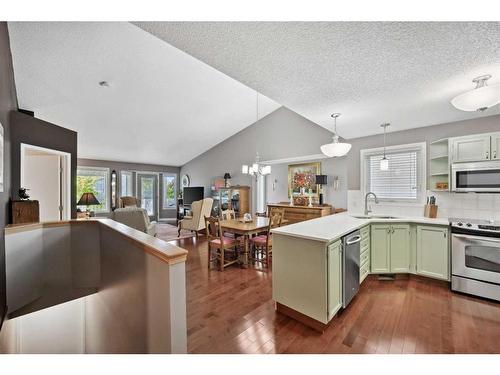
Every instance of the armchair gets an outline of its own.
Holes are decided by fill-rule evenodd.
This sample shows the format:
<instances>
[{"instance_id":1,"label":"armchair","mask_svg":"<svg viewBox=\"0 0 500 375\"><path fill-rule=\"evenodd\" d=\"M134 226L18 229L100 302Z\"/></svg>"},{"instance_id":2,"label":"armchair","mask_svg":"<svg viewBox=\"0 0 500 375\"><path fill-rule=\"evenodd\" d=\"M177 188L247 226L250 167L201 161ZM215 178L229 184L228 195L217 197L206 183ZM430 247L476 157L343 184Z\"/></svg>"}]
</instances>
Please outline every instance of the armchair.
<instances>
[{"instance_id":1,"label":"armchair","mask_svg":"<svg viewBox=\"0 0 500 375\"><path fill-rule=\"evenodd\" d=\"M156 236L156 222L150 222L150 220L146 210L142 208L134 207L127 207L125 208L119 208L114 211L112 215L112 219L116 221L143 232L152 236Z\"/></svg>"},{"instance_id":2,"label":"armchair","mask_svg":"<svg viewBox=\"0 0 500 375\"><path fill-rule=\"evenodd\" d=\"M198 237L198 231L205 229L205 216L209 217L211 214L213 203L213 198L205 198L202 200L193 202L191 205L191 210L192 216L185 216L184 219L180 220L178 224L178 236L180 236L181 229L185 229L190 230L195 232L196 237Z\"/></svg>"}]
</instances>

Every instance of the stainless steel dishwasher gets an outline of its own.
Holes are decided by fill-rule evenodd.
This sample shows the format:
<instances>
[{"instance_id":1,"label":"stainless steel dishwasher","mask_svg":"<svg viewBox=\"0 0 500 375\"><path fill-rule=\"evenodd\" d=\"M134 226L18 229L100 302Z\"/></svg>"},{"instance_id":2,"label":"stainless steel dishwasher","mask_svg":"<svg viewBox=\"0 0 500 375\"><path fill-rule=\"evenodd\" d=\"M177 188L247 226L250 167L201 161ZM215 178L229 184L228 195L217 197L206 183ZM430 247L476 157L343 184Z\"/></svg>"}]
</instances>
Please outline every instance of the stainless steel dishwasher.
<instances>
[{"instance_id":1,"label":"stainless steel dishwasher","mask_svg":"<svg viewBox=\"0 0 500 375\"><path fill-rule=\"evenodd\" d=\"M359 279L360 257L360 244L361 238L360 231L356 230L343 237L342 241L343 249L342 263L343 281L343 308L346 308L357 293L359 289Z\"/></svg>"}]
</instances>

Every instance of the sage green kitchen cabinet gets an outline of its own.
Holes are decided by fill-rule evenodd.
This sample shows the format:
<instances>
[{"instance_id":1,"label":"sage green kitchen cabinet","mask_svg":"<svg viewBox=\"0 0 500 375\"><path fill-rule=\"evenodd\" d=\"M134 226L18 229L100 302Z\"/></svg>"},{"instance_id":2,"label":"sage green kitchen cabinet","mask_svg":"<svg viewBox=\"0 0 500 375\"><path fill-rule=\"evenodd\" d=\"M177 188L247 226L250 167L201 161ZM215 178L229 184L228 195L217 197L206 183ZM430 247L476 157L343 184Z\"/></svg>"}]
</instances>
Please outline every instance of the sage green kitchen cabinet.
<instances>
[{"instance_id":1,"label":"sage green kitchen cabinet","mask_svg":"<svg viewBox=\"0 0 500 375\"><path fill-rule=\"evenodd\" d=\"M371 224L371 273L390 273L390 231L391 226L386 224Z\"/></svg>"},{"instance_id":2,"label":"sage green kitchen cabinet","mask_svg":"<svg viewBox=\"0 0 500 375\"><path fill-rule=\"evenodd\" d=\"M417 228L417 262L416 273L421 275L449 281L449 247L448 238L449 236L447 227L427 226L418 225Z\"/></svg>"},{"instance_id":3,"label":"sage green kitchen cabinet","mask_svg":"<svg viewBox=\"0 0 500 375\"><path fill-rule=\"evenodd\" d=\"M407 224L394 224L390 225L384 224L372 224L371 237L371 273L404 273L409 272L410 262L410 226Z\"/></svg>"},{"instance_id":4,"label":"sage green kitchen cabinet","mask_svg":"<svg viewBox=\"0 0 500 375\"><path fill-rule=\"evenodd\" d=\"M466 162L490 160L490 152L491 134L480 134L468 136L450 138L451 162Z\"/></svg>"},{"instance_id":5,"label":"sage green kitchen cabinet","mask_svg":"<svg viewBox=\"0 0 500 375\"><path fill-rule=\"evenodd\" d=\"M391 224L390 249L390 268L392 273L406 273L410 271L410 226L407 224Z\"/></svg>"},{"instance_id":6,"label":"sage green kitchen cabinet","mask_svg":"<svg viewBox=\"0 0 500 375\"><path fill-rule=\"evenodd\" d=\"M339 311L342 306L342 255L341 250L342 248L341 241L336 241L328 246L328 321Z\"/></svg>"},{"instance_id":7,"label":"sage green kitchen cabinet","mask_svg":"<svg viewBox=\"0 0 500 375\"><path fill-rule=\"evenodd\" d=\"M494 160L500 160L500 133L496 133L491 136L491 159Z\"/></svg>"}]
</instances>

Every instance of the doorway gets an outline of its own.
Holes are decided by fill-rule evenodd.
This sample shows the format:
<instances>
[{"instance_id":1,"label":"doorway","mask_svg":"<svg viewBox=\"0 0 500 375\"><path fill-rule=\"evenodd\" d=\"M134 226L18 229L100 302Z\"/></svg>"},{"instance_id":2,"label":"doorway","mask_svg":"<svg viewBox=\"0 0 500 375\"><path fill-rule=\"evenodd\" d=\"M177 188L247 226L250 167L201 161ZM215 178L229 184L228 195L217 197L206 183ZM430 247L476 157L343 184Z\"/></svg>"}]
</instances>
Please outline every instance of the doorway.
<instances>
[{"instance_id":1,"label":"doorway","mask_svg":"<svg viewBox=\"0 0 500 375\"><path fill-rule=\"evenodd\" d=\"M71 154L59 151L21 143L21 187L29 189L30 199L39 201L41 222L48 221L69 220L71 216L71 175L70 171L71 159Z\"/></svg>"},{"instance_id":2,"label":"doorway","mask_svg":"<svg viewBox=\"0 0 500 375\"><path fill-rule=\"evenodd\" d=\"M140 202L142 208L146 209L147 213L151 220L157 220L158 216L158 185L159 181L158 174L148 173L143 173L137 172L137 196Z\"/></svg>"}]
</instances>

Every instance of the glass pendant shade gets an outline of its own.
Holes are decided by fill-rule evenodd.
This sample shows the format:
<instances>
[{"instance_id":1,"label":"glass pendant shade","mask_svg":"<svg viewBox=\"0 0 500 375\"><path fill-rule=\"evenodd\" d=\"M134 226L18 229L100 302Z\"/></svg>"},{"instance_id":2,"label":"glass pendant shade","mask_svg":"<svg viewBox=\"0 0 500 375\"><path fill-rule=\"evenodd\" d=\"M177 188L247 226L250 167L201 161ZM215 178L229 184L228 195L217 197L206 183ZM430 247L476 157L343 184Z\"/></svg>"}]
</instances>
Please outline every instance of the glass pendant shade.
<instances>
[{"instance_id":1,"label":"glass pendant shade","mask_svg":"<svg viewBox=\"0 0 500 375\"><path fill-rule=\"evenodd\" d=\"M321 152L325 155L329 157L340 157L346 155L350 150L352 146L351 144L339 142L339 137L337 133L336 126L336 120L340 115L340 113L335 113L330 116L334 119L334 130L333 143L325 144L320 147Z\"/></svg>"},{"instance_id":2,"label":"glass pendant shade","mask_svg":"<svg viewBox=\"0 0 500 375\"><path fill-rule=\"evenodd\" d=\"M476 78L472 81L478 85L475 89L466 92L457 96L451 100L451 104L458 109L464 111L483 111L500 103L500 84L489 86L485 83L492 76L487 75Z\"/></svg>"},{"instance_id":3,"label":"glass pendant shade","mask_svg":"<svg viewBox=\"0 0 500 375\"><path fill-rule=\"evenodd\" d=\"M328 144L322 145L320 148L322 153L327 156L330 157L340 157L346 155L350 150L352 146L351 144L346 143L342 143L338 141L338 136L334 136L333 138L333 142Z\"/></svg>"},{"instance_id":4,"label":"glass pendant shade","mask_svg":"<svg viewBox=\"0 0 500 375\"><path fill-rule=\"evenodd\" d=\"M381 170L385 171L389 169L389 161L385 156L381 159L380 164L380 170Z\"/></svg>"},{"instance_id":5,"label":"glass pendant shade","mask_svg":"<svg viewBox=\"0 0 500 375\"><path fill-rule=\"evenodd\" d=\"M257 165L259 164L256 163L252 164L252 167L253 171L257 171L259 166Z\"/></svg>"},{"instance_id":6,"label":"glass pendant shade","mask_svg":"<svg viewBox=\"0 0 500 375\"><path fill-rule=\"evenodd\" d=\"M264 175L269 175L271 172L271 167L269 164L268 166L264 166L262 169L261 174Z\"/></svg>"}]
</instances>

